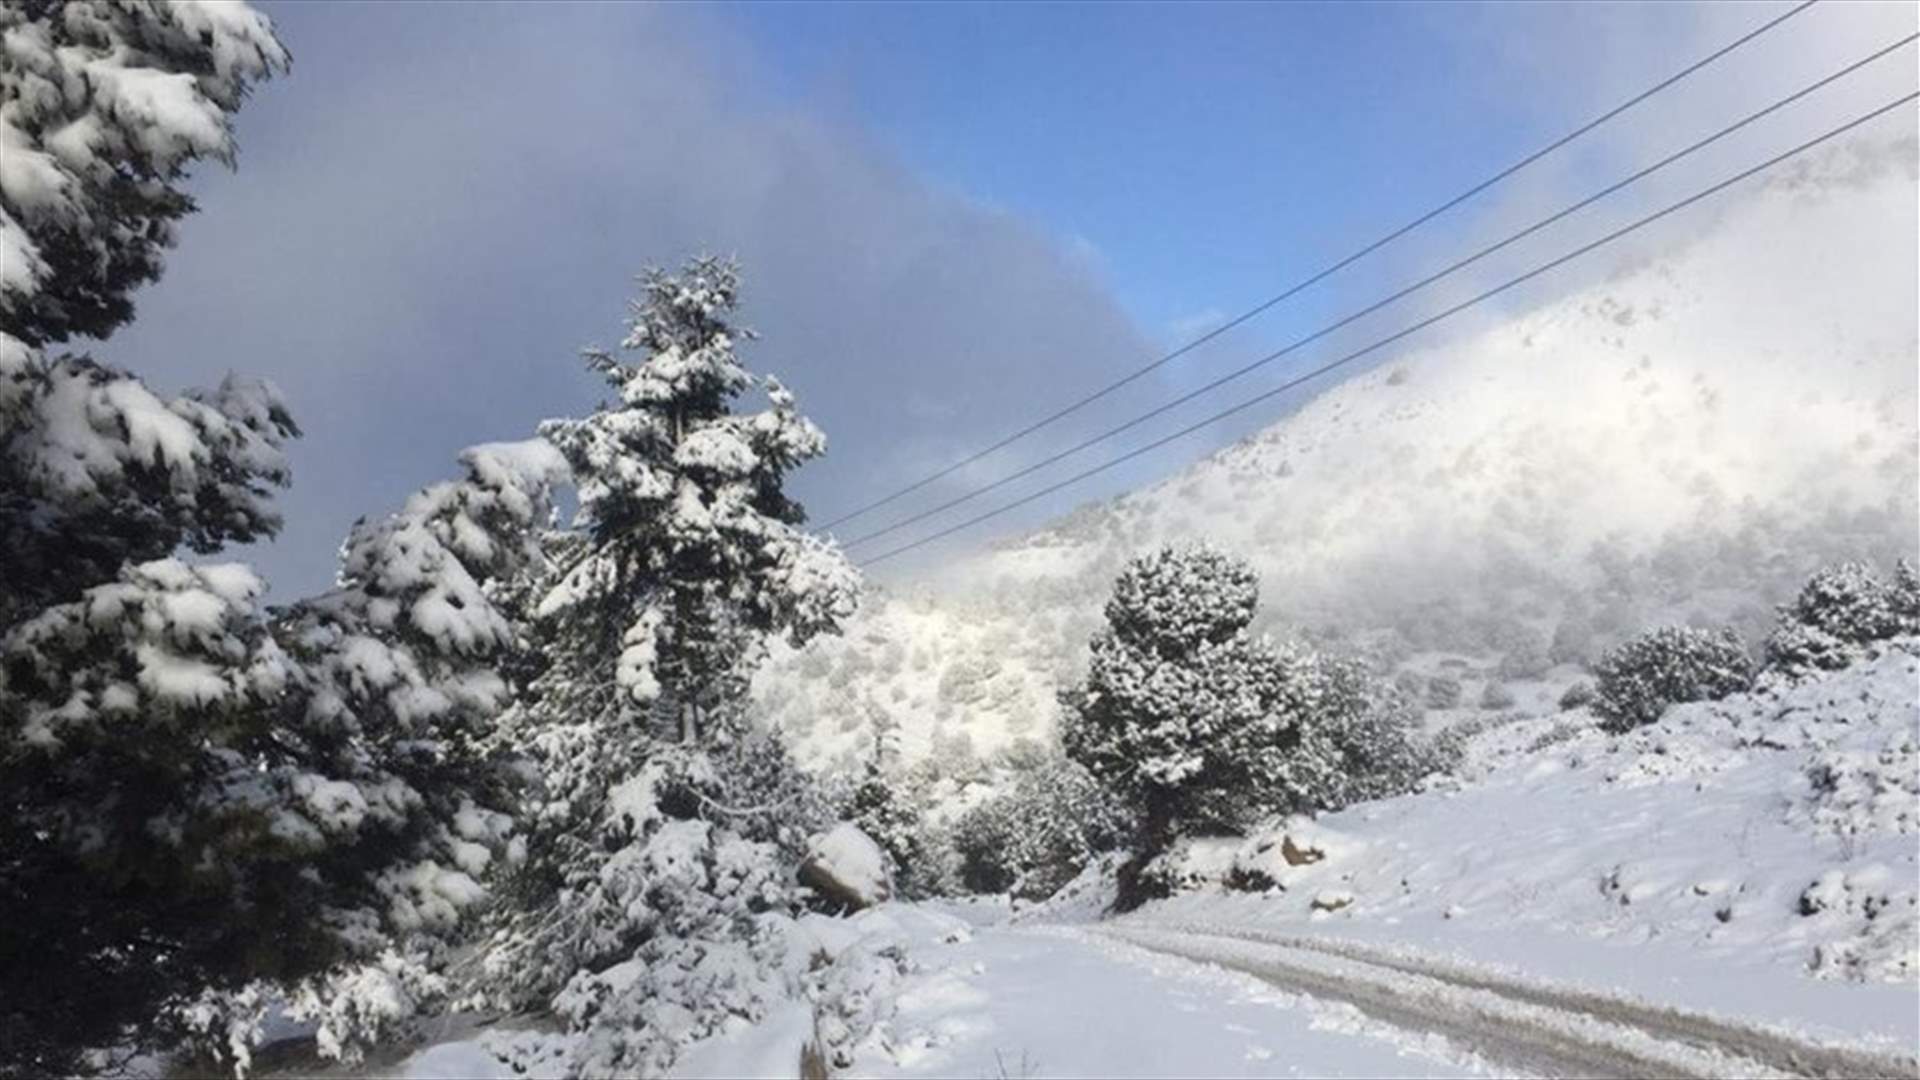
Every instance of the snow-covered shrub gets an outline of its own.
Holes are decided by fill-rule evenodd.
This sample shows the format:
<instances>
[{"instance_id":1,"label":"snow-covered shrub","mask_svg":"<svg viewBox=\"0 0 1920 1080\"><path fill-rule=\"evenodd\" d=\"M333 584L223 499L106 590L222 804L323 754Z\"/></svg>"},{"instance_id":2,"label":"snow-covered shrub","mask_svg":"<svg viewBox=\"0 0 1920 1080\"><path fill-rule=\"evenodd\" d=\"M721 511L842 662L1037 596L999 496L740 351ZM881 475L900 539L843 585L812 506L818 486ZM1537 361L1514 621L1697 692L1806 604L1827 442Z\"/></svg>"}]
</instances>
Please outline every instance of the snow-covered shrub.
<instances>
[{"instance_id":1,"label":"snow-covered shrub","mask_svg":"<svg viewBox=\"0 0 1920 1080\"><path fill-rule=\"evenodd\" d=\"M1505 684L1497 680L1489 680L1484 686L1478 702L1480 708L1490 710L1501 710L1513 707L1516 702L1515 697Z\"/></svg>"},{"instance_id":2,"label":"snow-covered shrub","mask_svg":"<svg viewBox=\"0 0 1920 1080\"><path fill-rule=\"evenodd\" d=\"M1920 968L1920 900L1912 890L1910 878L1883 864L1873 863L1852 870L1829 869L1803 890L1797 902L1800 915L1846 928L1835 939L1816 946L1809 966L1815 977L1853 981L1910 982Z\"/></svg>"},{"instance_id":3,"label":"snow-covered shrub","mask_svg":"<svg viewBox=\"0 0 1920 1080\"><path fill-rule=\"evenodd\" d=\"M1499 637L1498 645L1503 649L1497 672L1500 678L1508 680L1530 680L1538 677L1552 667L1555 662L1551 654L1550 644L1531 632L1509 626Z\"/></svg>"},{"instance_id":4,"label":"snow-covered shrub","mask_svg":"<svg viewBox=\"0 0 1920 1080\"><path fill-rule=\"evenodd\" d=\"M1866 645L1920 629L1916 608L1920 608L1920 590L1912 565L1903 559L1897 564L1894 581L1887 582L1865 563L1849 562L1822 569L1807 582L1793 602L1781 608L1775 629L1766 643L1768 669L1792 676L1823 670L1840 670L1860 658Z\"/></svg>"},{"instance_id":5,"label":"snow-covered shrub","mask_svg":"<svg viewBox=\"0 0 1920 1080\"><path fill-rule=\"evenodd\" d=\"M996 662L983 658L959 657L945 668L938 683L938 696L941 701L957 705L973 704L984 698L987 692L987 682L995 674Z\"/></svg>"},{"instance_id":6,"label":"snow-covered shrub","mask_svg":"<svg viewBox=\"0 0 1920 1080\"><path fill-rule=\"evenodd\" d=\"M1109 794L1083 768L1063 759L1051 758L1019 773L1010 789L968 810L954 823L951 842L960 859L960 883L966 890L982 893L1011 892L1024 899L1043 900L1082 871L1092 857L1116 847L1127 839L1128 825Z\"/></svg>"},{"instance_id":7,"label":"snow-covered shrub","mask_svg":"<svg viewBox=\"0 0 1920 1080\"><path fill-rule=\"evenodd\" d=\"M1730 629L1712 631L1688 627L1662 627L1624 643L1607 652L1595 666L1596 677L1594 710L1608 730L1623 731L1655 721L1672 704L1723 698L1747 689L1752 683L1754 669L1743 645Z\"/></svg>"},{"instance_id":8,"label":"snow-covered shrub","mask_svg":"<svg viewBox=\"0 0 1920 1080\"><path fill-rule=\"evenodd\" d=\"M1426 708L1440 710L1457 708L1460 704L1464 694L1463 686L1459 679L1450 676L1437 674L1428 680L1426 688Z\"/></svg>"},{"instance_id":9,"label":"snow-covered shrub","mask_svg":"<svg viewBox=\"0 0 1920 1080\"><path fill-rule=\"evenodd\" d=\"M1558 700L1558 708L1567 711L1591 706L1596 699L1596 692L1593 683L1587 680L1580 680L1568 686Z\"/></svg>"},{"instance_id":10,"label":"snow-covered shrub","mask_svg":"<svg viewBox=\"0 0 1920 1080\"><path fill-rule=\"evenodd\" d=\"M1920 747L1912 730L1891 735L1877 751L1850 749L1826 749L1817 754L1807 769L1808 799L1814 825L1843 837L1878 831L1889 831L1904 834L1920 831Z\"/></svg>"}]
</instances>

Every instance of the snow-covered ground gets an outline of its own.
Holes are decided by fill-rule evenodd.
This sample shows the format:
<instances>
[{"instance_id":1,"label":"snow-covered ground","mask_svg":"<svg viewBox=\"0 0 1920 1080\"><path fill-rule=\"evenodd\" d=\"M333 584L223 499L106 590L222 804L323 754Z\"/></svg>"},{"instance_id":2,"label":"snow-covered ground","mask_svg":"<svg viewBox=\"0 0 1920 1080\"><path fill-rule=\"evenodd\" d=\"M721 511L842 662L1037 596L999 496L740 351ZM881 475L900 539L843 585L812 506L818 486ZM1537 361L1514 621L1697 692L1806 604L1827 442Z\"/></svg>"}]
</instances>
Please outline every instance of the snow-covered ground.
<instances>
[{"instance_id":1,"label":"snow-covered ground","mask_svg":"<svg viewBox=\"0 0 1920 1080\"><path fill-rule=\"evenodd\" d=\"M1920 923L1916 923L1916 815L1920 813L1920 642L1905 638L1842 673L1670 711L1660 723L1620 737L1599 732L1582 712L1511 722L1471 739L1461 781L1229 841L1197 844L1188 857L1196 889L1117 920L1090 922L1105 898L1091 873L1069 895L1011 918L981 905L966 910L978 927L949 942L925 933L909 950L923 969L905 979L896 1012L863 1047L858 1070L878 1075L1001 1075L1004 1061L1039 1062L1032 1075L1452 1074L1525 1070L1540 1046L1511 1036L1544 1010L1547 1030L1593 1030L1591 1047L1553 1046L1534 1066L1750 1075L1789 1065L1831 1074L1912 1073L1920 1035ZM1252 895L1219 885L1233 865L1270 874L1274 887ZM1436 1015L1396 1013L1433 979ZM1356 1019L1348 1000L1416 1030ZM1388 999L1367 998L1367 977L1388 988Z\"/></svg>"},{"instance_id":2,"label":"snow-covered ground","mask_svg":"<svg viewBox=\"0 0 1920 1080\"><path fill-rule=\"evenodd\" d=\"M1119 918L1106 918L1114 861L1092 868L1050 901L1015 910L1003 898L882 905L845 920L803 918L796 950L835 959L811 1000L688 1052L675 1075L794 1075L803 1044L826 1045L835 1074L863 1076L1429 1076L1593 1073L1633 1075L1920 1075L1920 923L1916 909L1920 807L1920 638L1890 641L1846 670L1669 711L1658 723L1621 736L1602 733L1582 710L1497 724L1468 741L1459 776L1429 789L1186 849L1191 890ZM400 1065L409 1077L506 1076L471 1037L428 1048ZM1223 884L1234 867L1272 880L1261 892L1236 891Z\"/></svg>"},{"instance_id":3,"label":"snow-covered ground","mask_svg":"<svg viewBox=\"0 0 1920 1080\"><path fill-rule=\"evenodd\" d=\"M680 1076L795 1076L805 1045L824 1046L837 1076L1459 1075L1920 1075L1920 922L1916 922L1916 839L1920 830L1920 638L1882 643L1849 669L1794 682L1767 680L1750 694L1673 708L1656 724L1619 736L1599 731L1586 711L1485 716L1455 775L1418 793L1362 804L1312 820L1287 819L1247 837L1193 843L1181 856L1191 891L1108 920L1114 862L1093 868L1051 900L1016 910L1003 899L882 905L849 919L802 918L792 951L832 961L810 995L728 1035L691 1046L673 1069ZM468 1031L367 1071L423 1078L511 1076L486 1048L486 1036Z\"/></svg>"}]
</instances>

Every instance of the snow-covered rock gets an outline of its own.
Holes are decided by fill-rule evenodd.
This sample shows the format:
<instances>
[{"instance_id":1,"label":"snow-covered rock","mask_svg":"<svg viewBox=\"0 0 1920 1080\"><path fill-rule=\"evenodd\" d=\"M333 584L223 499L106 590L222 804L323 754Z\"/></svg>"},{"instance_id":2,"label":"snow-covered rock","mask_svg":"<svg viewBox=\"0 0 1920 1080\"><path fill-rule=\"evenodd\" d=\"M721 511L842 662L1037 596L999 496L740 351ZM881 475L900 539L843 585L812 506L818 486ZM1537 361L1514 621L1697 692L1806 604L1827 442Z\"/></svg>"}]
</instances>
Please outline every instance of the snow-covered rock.
<instances>
[{"instance_id":1,"label":"snow-covered rock","mask_svg":"<svg viewBox=\"0 0 1920 1080\"><path fill-rule=\"evenodd\" d=\"M843 823L811 839L808 854L798 870L800 882L846 910L857 911L883 902L893 895L887 854L866 833L851 823Z\"/></svg>"}]
</instances>

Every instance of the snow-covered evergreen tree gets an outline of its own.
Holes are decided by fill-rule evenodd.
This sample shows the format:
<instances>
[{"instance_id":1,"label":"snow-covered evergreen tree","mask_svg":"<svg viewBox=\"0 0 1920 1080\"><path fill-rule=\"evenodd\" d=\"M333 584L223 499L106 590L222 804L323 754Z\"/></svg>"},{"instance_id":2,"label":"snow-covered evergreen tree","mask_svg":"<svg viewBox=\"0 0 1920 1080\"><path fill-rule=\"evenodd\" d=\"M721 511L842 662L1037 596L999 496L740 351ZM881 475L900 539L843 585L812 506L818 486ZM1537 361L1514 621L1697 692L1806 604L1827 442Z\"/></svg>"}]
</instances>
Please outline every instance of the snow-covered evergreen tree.
<instances>
[{"instance_id":1,"label":"snow-covered evergreen tree","mask_svg":"<svg viewBox=\"0 0 1920 1080\"><path fill-rule=\"evenodd\" d=\"M164 402L131 375L82 358L64 357L50 363L31 363L16 372L13 401L0 434L0 550L0 629L115 578L124 567L167 557L183 546L200 554L272 535L280 525L269 496L290 479L282 445L299 432L277 390L265 381L229 376L215 392L195 392Z\"/></svg>"},{"instance_id":2,"label":"snow-covered evergreen tree","mask_svg":"<svg viewBox=\"0 0 1920 1080\"><path fill-rule=\"evenodd\" d=\"M128 568L117 579L14 625L0 640L0 964L0 1073L55 1075L77 1071L84 1048L142 1039L159 1006L178 990L309 967L321 953L315 928L284 893L300 886L293 874L261 873L263 860L295 858L294 848L273 830L272 802L293 794L263 792L254 761L274 743L272 716L298 674L267 633L253 604L263 585L246 568L232 564L194 567L167 558Z\"/></svg>"},{"instance_id":3,"label":"snow-covered evergreen tree","mask_svg":"<svg viewBox=\"0 0 1920 1080\"><path fill-rule=\"evenodd\" d=\"M515 690L504 676L522 643L511 600L545 566L539 539L552 514L551 492L568 477L565 462L550 444L537 440L472 447L462 455L466 477L427 487L389 518L357 522L344 546L337 588L277 614L275 632L303 672L297 711L282 720L284 736L300 743L304 769L346 809L345 821L315 820L330 842L302 869L331 887L325 919L343 931L335 963L303 980L290 1002L294 1013L318 1021L322 1052L349 1057L445 989L441 970L450 952L466 941L492 865L524 859L524 841L512 835L516 785L493 731Z\"/></svg>"},{"instance_id":4,"label":"snow-covered evergreen tree","mask_svg":"<svg viewBox=\"0 0 1920 1080\"><path fill-rule=\"evenodd\" d=\"M700 258L676 274L649 272L622 348L635 359L595 350L587 356L616 396L585 419L548 422L542 429L571 465L580 508L572 532L550 545L557 562L551 587L535 607L534 650L545 660L511 718L508 737L541 779L526 816L529 857L504 880L513 902L483 964L478 993L506 1005L553 1009L571 1031L563 1048L517 1046L507 1053L525 1064L559 1052L584 1072L657 1072L688 1039L711 1033L731 1017L756 1018L782 990L774 969L779 916L792 905L794 858L827 809L775 737L743 723L745 685L771 634L799 643L836 626L854 607L857 575L832 546L802 530L803 511L782 490L788 472L824 450L824 439L775 380L755 380L737 360L734 347L751 336L731 323L738 273L727 261ZM744 414L733 407L758 382L770 407Z\"/></svg>"},{"instance_id":5,"label":"snow-covered evergreen tree","mask_svg":"<svg viewBox=\"0 0 1920 1080\"><path fill-rule=\"evenodd\" d=\"M157 276L174 221L194 207L179 185L195 159L232 160L231 117L250 87L288 62L265 17L244 4L125 2L0 4L0 561L0 926L0 1073L57 1074L76 1070L83 1047L150 1036L157 1004L194 987L305 970L327 953L323 932L289 896L303 891L252 765L279 750L273 718L298 687L300 672L272 638L254 605L264 586L240 565L189 566L172 558L181 546L202 554L272 534L279 522L267 499L288 477L281 446L298 431L274 388L232 376L217 390L163 400L126 372L41 349L77 335L104 337L131 317L130 291Z\"/></svg>"},{"instance_id":6,"label":"snow-covered evergreen tree","mask_svg":"<svg viewBox=\"0 0 1920 1080\"><path fill-rule=\"evenodd\" d=\"M46 356L41 348L77 335L104 337L132 317L131 290L157 277L174 221L194 207L179 185L195 159L233 160L231 119L251 85L288 65L266 17L241 3L78 1L0 5L0 339L0 549L0 628L115 579L124 566L169 556L181 544L203 553L270 534L278 526L264 496L287 479L279 444L296 431L275 391L262 383L231 378L218 392L162 401L128 374L73 356Z\"/></svg>"},{"instance_id":7,"label":"snow-covered evergreen tree","mask_svg":"<svg viewBox=\"0 0 1920 1080\"><path fill-rule=\"evenodd\" d=\"M288 57L265 16L245 4L193 0L73 0L60 3L9 3L0 10L0 256L0 382L13 375L22 350L80 335L103 337L132 317L131 290L158 277L175 221L193 209L193 200L178 187L191 163L204 157L231 162L235 154L230 121L252 84L288 67Z\"/></svg>"},{"instance_id":8,"label":"snow-covered evergreen tree","mask_svg":"<svg viewBox=\"0 0 1920 1080\"><path fill-rule=\"evenodd\" d=\"M898 895L913 895L920 890L927 867L923 865L924 830L923 811L909 791L897 744L898 723L883 712L876 712L872 723L874 744L846 801L845 817L883 848L893 866L893 878Z\"/></svg>"},{"instance_id":9,"label":"snow-covered evergreen tree","mask_svg":"<svg viewBox=\"0 0 1920 1080\"><path fill-rule=\"evenodd\" d=\"M1132 560L1120 573L1106 609L1108 625L1094 637L1086 680L1063 693L1063 743L1068 755L1113 789L1139 817L1138 843L1144 855L1160 852L1182 831L1235 830L1269 813L1332 807L1411 786L1431 756L1412 734L1412 713L1357 662L1336 660L1300 645L1274 646L1249 634L1257 601L1257 581L1247 564L1205 546L1164 548Z\"/></svg>"},{"instance_id":10,"label":"snow-covered evergreen tree","mask_svg":"<svg viewBox=\"0 0 1920 1080\"><path fill-rule=\"evenodd\" d=\"M436 970L491 861L507 853L509 795L480 738L506 696L493 663L512 642L511 629L488 600L488 584L517 572L534 553L526 540L547 515L546 488L564 469L550 446L470 450L467 480L426 489L391 519L355 527L336 590L265 618L255 604L265 586L243 566L150 561L18 624L0 638L0 782L8 812L0 817L0 919L9 929L0 948L0 1020L6 1048L30 1071L71 1069L80 1047L152 1040L160 1017L241 1063L264 1010L279 1000L319 1022L322 1049L342 1053L407 1014L442 983Z\"/></svg>"}]
</instances>

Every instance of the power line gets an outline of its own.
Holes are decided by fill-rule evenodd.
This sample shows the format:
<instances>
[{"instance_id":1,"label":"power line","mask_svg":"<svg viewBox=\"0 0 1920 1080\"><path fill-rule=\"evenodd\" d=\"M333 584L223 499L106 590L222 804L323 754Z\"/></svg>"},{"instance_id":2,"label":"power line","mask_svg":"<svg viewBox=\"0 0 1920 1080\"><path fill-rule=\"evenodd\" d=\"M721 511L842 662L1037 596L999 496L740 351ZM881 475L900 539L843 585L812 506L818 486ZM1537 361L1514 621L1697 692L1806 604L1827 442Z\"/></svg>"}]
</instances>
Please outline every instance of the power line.
<instances>
[{"instance_id":1,"label":"power line","mask_svg":"<svg viewBox=\"0 0 1920 1080\"><path fill-rule=\"evenodd\" d=\"M1122 433L1309 345L1561 220L1718 141L1917 40L1917 32L1883 48L1760 109L1598 191L1383 298L1247 364L1107 430L942 503L846 542L845 548L856 547L939 514L1020 479Z\"/></svg>"},{"instance_id":2,"label":"power line","mask_svg":"<svg viewBox=\"0 0 1920 1080\"><path fill-rule=\"evenodd\" d=\"M1243 313L1140 368L972 454L891 493L825 523L820 530L830 530L921 489L1065 417L1160 368L1200 346L1254 318L1278 304L1455 207L1660 92L1676 84L1814 5L1819 0L1806 0L1575 129L1357 251L1307 277Z\"/></svg>"},{"instance_id":3,"label":"power line","mask_svg":"<svg viewBox=\"0 0 1920 1080\"><path fill-rule=\"evenodd\" d=\"M1142 446L1030 494L858 563L867 568L1003 514L1165 445L1262 402L1408 336L1571 261L1766 170L1891 111L1920 100L1920 90L1908 94L1736 174L1477 295L1282 384Z\"/></svg>"}]
</instances>

